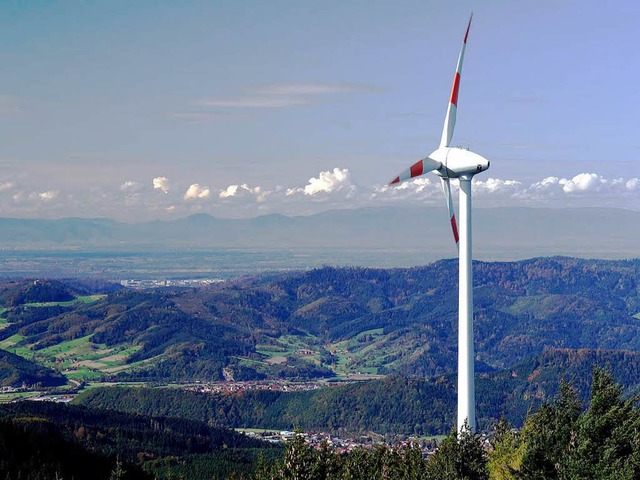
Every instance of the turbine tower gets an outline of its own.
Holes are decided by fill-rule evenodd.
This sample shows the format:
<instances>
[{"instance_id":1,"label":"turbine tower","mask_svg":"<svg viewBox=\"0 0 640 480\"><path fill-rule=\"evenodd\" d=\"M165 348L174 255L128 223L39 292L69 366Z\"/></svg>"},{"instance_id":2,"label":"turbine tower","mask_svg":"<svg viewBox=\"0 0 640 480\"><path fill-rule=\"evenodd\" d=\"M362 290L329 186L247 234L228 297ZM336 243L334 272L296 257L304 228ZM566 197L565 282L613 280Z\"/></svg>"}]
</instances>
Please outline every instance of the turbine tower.
<instances>
[{"instance_id":1,"label":"turbine tower","mask_svg":"<svg viewBox=\"0 0 640 480\"><path fill-rule=\"evenodd\" d=\"M432 171L440 177L448 209L453 236L459 250L459 282L458 397L457 424L459 433L466 420L471 430L475 432L475 396L474 373L473 314L472 266L472 211L471 182L473 176L488 169L490 162L483 157L464 148L450 147L455 125L460 81L466 45L472 18L470 17L459 56L439 147L427 157L417 162L392 180L389 185L396 185L406 180L417 177ZM450 182L452 178L459 179L459 206L460 228L458 232L451 192Z\"/></svg>"}]
</instances>

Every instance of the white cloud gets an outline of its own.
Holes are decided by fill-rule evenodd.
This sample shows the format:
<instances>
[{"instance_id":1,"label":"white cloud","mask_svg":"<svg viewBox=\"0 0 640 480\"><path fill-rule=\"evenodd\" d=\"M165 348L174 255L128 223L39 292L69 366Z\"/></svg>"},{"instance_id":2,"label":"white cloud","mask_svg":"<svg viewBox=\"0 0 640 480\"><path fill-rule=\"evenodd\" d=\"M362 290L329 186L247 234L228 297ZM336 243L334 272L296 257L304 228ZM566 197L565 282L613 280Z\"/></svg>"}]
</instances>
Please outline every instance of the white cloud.
<instances>
[{"instance_id":1,"label":"white cloud","mask_svg":"<svg viewBox=\"0 0 640 480\"><path fill-rule=\"evenodd\" d=\"M286 184L265 186L239 182L224 186L209 187L199 183L175 185L165 177L153 178L153 189L133 180L115 182L109 187L90 185L80 181L74 186L59 190L55 184L37 184L27 177L21 178L19 186L6 179L0 182L0 197L6 200L0 207L3 216L101 216L130 220L138 220L162 217L174 218L201 211L222 217L249 217L266 213L281 213L291 215L306 215L329 209L371 207L387 205L426 205L446 209L440 180L436 175L425 175L391 188L383 184L363 186L356 184L350 169L342 166L321 171L299 185ZM515 179L486 178L482 175L474 176L473 191L475 205L479 208L516 206L531 207L616 207L640 210L640 177L605 177L596 173L579 173L572 176L551 176L525 183ZM458 182L452 179L453 201L458 202Z\"/></svg>"},{"instance_id":2,"label":"white cloud","mask_svg":"<svg viewBox=\"0 0 640 480\"><path fill-rule=\"evenodd\" d=\"M423 176L391 186L387 185L382 185L374 187L371 198L389 198L398 200L402 200L412 198L425 198L437 196L442 196L442 189L440 180L434 176ZM455 184L456 180L452 180L452 184Z\"/></svg>"},{"instance_id":3,"label":"white cloud","mask_svg":"<svg viewBox=\"0 0 640 480\"><path fill-rule=\"evenodd\" d=\"M289 196L301 192L308 196L312 196L321 193L331 193L353 185L352 184L350 174L348 168L343 168L335 167L333 170L320 172L318 176L310 178L307 185L302 188L288 188L285 194Z\"/></svg>"},{"instance_id":4,"label":"white cloud","mask_svg":"<svg viewBox=\"0 0 640 480\"><path fill-rule=\"evenodd\" d=\"M243 198L250 197L254 199L258 202L264 202L266 198L272 192L264 190L261 186L252 187L245 183L240 185L235 184L233 185L229 185L226 189L219 191L219 198L226 199L242 197Z\"/></svg>"},{"instance_id":5,"label":"white cloud","mask_svg":"<svg viewBox=\"0 0 640 480\"><path fill-rule=\"evenodd\" d=\"M477 192L488 193L509 192L514 193L520 189L522 185L521 182L514 180L504 180L493 178L489 178L485 181L479 180L474 181L473 185Z\"/></svg>"},{"instance_id":6,"label":"white cloud","mask_svg":"<svg viewBox=\"0 0 640 480\"><path fill-rule=\"evenodd\" d=\"M184 200L201 199L207 198L210 196L210 192L209 187L201 187L198 183L194 183L188 188L184 195Z\"/></svg>"},{"instance_id":7,"label":"white cloud","mask_svg":"<svg viewBox=\"0 0 640 480\"><path fill-rule=\"evenodd\" d=\"M120 186L120 190L124 192L134 192L138 190L143 186L137 182L133 181L126 181Z\"/></svg>"},{"instance_id":8,"label":"white cloud","mask_svg":"<svg viewBox=\"0 0 640 480\"><path fill-rule=\"evenodd\" d=\"M473 195L481 207L524 206L549 206L558 207L581 206L604 206L632 208L640 210L640 178L607 178L594 173L581 173L569 178L561 178L554 176L546 177L539 181L527 184L514 179L505 179L489 178L485 180L481 175L473 179ZM393 187L380 185L373 188L369 197L369 204L414 204L418 202L429 205L439 205L442 200L442 190L437 176L423 176ZM458 182L454 179L451 181L454 199L458 198L457 188Z\"/></svg>"},{"instance_id":9,"label":"white cloud","mask_svg":"<svg viewBox=\"0 0 640 480\"><path fill-rule=\"evenodd\" d=\"M53 200L57 198L59 192L55 191L46 191L37 194L37 198L38 198L43 201L48 202Z\"/></svg>"},{"instance_id":10,"label":"white cloud","mask_svg":"<svg viewBox=\"0 0 640 480\"><path fill-rule=\"evenodd\" d=\"M543 190L548 189L559 184L560 180L558 177L551 176L549 177L545 177L542 181L533 183L529 188L535 190Z\"/></svg>"},{"instance_id":11,"label":"white cloud","mask_svg":"<svg viewBox=\"0 0 640 480\"><path fill-rule=\"evenodd\" d=\"M225 97L203 98L193 101L192 105L204 107L233 108L284 108L308 105L314 102L317 97L330 94L338 94L371 91L378 91L378 88L366 85L352 84L308 83L285 83L250 87L240 95Z\"/></svg>"},{"instance_id":12,"label":"white cloud","mask_svg":"<svg viewBox=\"0 0 640 480\"><path fill-rule=\"evenodd\" d=\"M224 98L206 98L195 101L194 105L198 106L209 107L236 108L285 108L306 105L310 104L310 100L302 97L287 97L257 96L251 96Z\"/></svg>"},{"instance_id":13,"label":"white cloud","mask_svg":"<svg viewBox=\"0 0 640 480\"><path fill-rule=\"evenodd\" d=\"M568 180L566 179L561 179L559 183L561 184L564 192L569 193L592 191L598 191L602 185L608 182L602 177L593 173L581 173Z\"/></svg>"},{"instance_id":14,"label":"white cloud","mask_svg":"<svg viewBox=\"0 0 640 480\"><path fill-rule=\"evenodd\" d=\"M224 190L220 191L219 196L219 197L223 199L226 198L233 197L237 194L239 187L239 185L230 185Z\"/></svg>"},{"instance_id":15,"label":"white cloud","mask_svg":"<svg viewBox=\"0 0 640 480\"><path fill-rule=\"evenodd\" d=\"M169 193L169 182L168 178L163 176L158 176L160 177L155 177L152 181L154 190L155 189L159 189L165 193Z\"/></svg>"}]
</instances>

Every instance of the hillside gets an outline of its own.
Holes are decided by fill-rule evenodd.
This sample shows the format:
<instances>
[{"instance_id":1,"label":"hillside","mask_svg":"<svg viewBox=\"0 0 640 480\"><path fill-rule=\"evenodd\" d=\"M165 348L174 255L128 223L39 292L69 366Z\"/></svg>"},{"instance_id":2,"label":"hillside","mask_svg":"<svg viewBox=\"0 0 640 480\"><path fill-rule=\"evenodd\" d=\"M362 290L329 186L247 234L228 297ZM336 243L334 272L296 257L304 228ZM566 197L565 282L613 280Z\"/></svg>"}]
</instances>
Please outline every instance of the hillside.
<instances>
[{"instance_id":1,"label":"hillside","mask_svg":"<svg viewBox=\"0 0 640 480\"><path fill-rule=\"evenodd\" d=\"M141 388L113 387L92 389L79 395L73 402L95 408L192 419L207 419L210 424L229 427L247 427L291 430L298 427L306 431L320 430L341 433L348 432L419 435L446 434L455 420L455 374L428 379L390 376L383 379L307 391L293 392L256 390L232 393L206 394L172 388ZM479 428L489 428L504 417L513 425L521 426L527 412L536 410L542 403L558 396L560 380L571 382L584 402L589 398L593 368L606 366L626 388L628 394L640 391L640 352L556 349L549 348L537 356L517 364L512 369L477 375L477 398Z\"/></svg>"},{"instance_id":2,"label":"hillside","mask_svg":"<svg viewBox=\"0 0 640 480\"><path fill-rule=\"evenodd\" d=\"M303 379L358 373L432 376L451 374L455 366L457 317L457 261L445 260L421 267L406 269L325 268L244 279L199 288L117 292L99 296L77 296L75 301L22 305L5 309L0 320L0 347L58 369L71 378L113 378L133 380L202 380L276 378ZM474 262L477 370L482 373L511 368L519 362L539 355L545 348L640 351L640 292L638 286L640 261L599 261L556 257L535 259L518 262Z\"/></svg>"},{"instance_id":3,"label":"hillside","mask_svg":"<svg viewBox=\"0 0 640 480\"><path fill-rule=\"evenodd\" d=\"M99 479L116 478L113 473L120 461L125 479L177 478L172 469L192 472L194 478L226 478L231 471L247 472L255 460L257 448L267 454L271 451L280 452L270 445L227 429L210 427L200 421L173 419L105 411L83 407L55 404L47 402L21 402L13 404L0 405L0 454L0 473L7 478L56 478Z\"/></svg>"},{"instance_id":4,"label":"hillside","mask_svg":"<svg viewBox=\"0 0 640 480\"><path fill-rule=\"evenodd\" d=\"M51 387L60 386L66 384L66 378L59 372L53 369L41 365L4 350L0 350L0 386L19 387L23 385L45 387Z\"/></svg>"}]
</instances>

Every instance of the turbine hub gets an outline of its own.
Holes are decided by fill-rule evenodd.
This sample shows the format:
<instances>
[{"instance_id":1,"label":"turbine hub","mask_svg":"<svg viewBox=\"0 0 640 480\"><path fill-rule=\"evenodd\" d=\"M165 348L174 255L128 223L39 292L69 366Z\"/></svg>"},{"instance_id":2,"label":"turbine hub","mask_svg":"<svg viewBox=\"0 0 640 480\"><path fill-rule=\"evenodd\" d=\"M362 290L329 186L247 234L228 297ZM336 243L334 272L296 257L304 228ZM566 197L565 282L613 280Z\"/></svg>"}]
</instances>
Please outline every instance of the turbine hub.
<instances>
[{"instance_id":1,"label":"turbine hub","mask_svg":"<svg viewBox=\"0 0 640 480\"><path fill-rule=\"evenodd\" d=\"M430 154L429 158L440 162L443 166L435 172L440 176L447 178L458 178L464 176L472 176L488 169L490 165L490 161L476 153L464 148L454 147L442 147Z\"/></svg>"}]
</instances>

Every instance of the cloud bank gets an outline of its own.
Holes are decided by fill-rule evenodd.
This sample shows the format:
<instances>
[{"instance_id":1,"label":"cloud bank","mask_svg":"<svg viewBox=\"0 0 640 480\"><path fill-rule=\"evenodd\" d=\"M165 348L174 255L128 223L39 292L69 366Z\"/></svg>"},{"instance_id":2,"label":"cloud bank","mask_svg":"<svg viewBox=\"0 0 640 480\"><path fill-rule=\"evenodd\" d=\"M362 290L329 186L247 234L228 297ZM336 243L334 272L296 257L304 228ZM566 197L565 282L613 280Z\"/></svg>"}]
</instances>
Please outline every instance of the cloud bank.
<instances>
[{"instance_id":1,"label":"cloud bank","mask_svg":"<svg viewBox=\"0 0 640 480\"><path fill-rule=\"evenodd\" d=\"M297 185L268 187L240 182L224 186L210 187L203 183L180 184L170 185L169 178L162 176L121 181L112 187L98 187L78 184L74 190L61 190L53 186L39 189L14 179L0 181L0 215L19 217L84 216L103 216L127 220L132 219L171 218L198 212L206 212L223 217L254 216L267 213L280 213L292 215L304 215L335 208L353 208L398 205L423 205L445 207L441 183L436 175L426 175L393 187L384 185L362 186L355 182L349 169L344 167L336 167L319 172ZM473 180L474 204L479 207L614 207L640 210L640 178L609 178L593 172L583 172L567 178L550 176L528 184L512 179L479 176ZM457 199L457 182L453 180L454 198Z\"/></svg>"}]
</instances>

